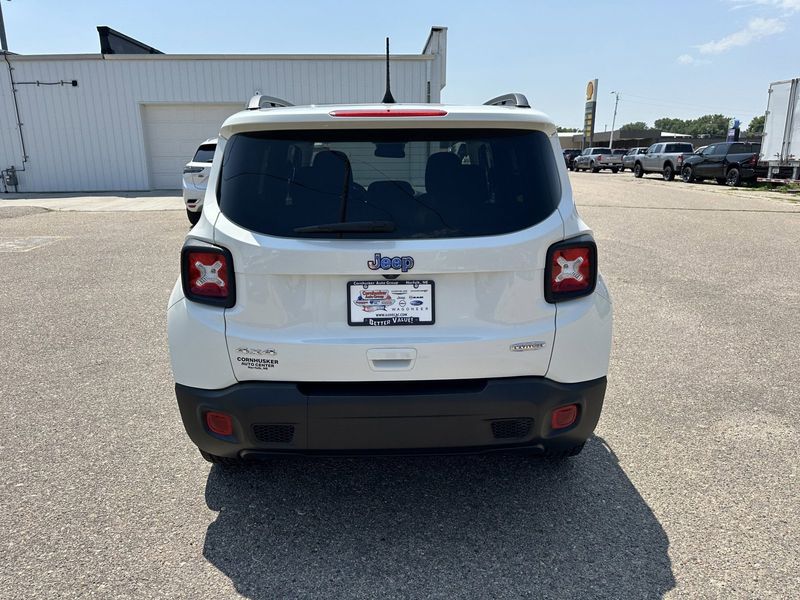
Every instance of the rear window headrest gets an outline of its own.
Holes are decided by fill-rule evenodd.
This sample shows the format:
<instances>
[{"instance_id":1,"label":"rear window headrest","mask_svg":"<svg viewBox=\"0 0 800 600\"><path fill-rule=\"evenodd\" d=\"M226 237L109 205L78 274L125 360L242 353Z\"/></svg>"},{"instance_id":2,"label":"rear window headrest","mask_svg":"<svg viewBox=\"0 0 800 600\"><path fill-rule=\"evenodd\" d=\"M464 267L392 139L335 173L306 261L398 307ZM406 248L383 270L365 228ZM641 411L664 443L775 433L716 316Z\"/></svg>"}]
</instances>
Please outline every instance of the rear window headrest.
<instances>
[{"instance_id":1,"label":"rear window headrest","mask_svg":"<svg viewBox=\"0 0 800 600\"><path fill-rule=\"evenodd\" d=\"M413 198L415 194L412 186L409 182L401 180L384 180L382 181L376 181L369 184L367 192L370 196L375 195L400 195L409 196Z\"/></svg>"},{"instance_id":2,"label":"rear window headrest","mask_svg":"<svg viewBox=\"0 0 800 600\"><path fill-rule=\"evenodd\" d=\"M438 152L429 157L426 164L425 181L426 191L429 193L443 193L451 189L455 182L461 162L458 156L449 152Z\"/></svg>"}]
</instances>

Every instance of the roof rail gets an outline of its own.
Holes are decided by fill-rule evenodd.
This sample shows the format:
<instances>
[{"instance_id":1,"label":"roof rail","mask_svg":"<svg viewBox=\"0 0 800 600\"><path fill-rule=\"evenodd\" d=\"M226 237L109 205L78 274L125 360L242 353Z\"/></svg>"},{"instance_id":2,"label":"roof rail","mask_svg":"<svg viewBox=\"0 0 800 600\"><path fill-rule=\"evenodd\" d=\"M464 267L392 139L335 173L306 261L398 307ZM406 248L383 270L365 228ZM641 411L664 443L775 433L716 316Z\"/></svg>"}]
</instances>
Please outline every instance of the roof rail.
<instances>
[{"instance_id":1,"label":"roof rail","mask_svg":"<svg viewBox=\"0 0 800 600\"><path fill-rule=\"evenodd\" d=\"M510 94L505 94L492 99L484 103L484 105L505 106L511 106L519 108L531 108L525 95L518 93L508 93Z\"/></svg>"},{"instance_id":2,"label":"roof rail","mask_svg":"<svg viewBox=\"0 0 800 600\"><path fill-rule=\"evenodd\" d=\"M287 107L294 106L293 104L285 100L257 93L250 100L247 106L247 110L258 110L264 108Z\"/></svg>"}]
</instances>

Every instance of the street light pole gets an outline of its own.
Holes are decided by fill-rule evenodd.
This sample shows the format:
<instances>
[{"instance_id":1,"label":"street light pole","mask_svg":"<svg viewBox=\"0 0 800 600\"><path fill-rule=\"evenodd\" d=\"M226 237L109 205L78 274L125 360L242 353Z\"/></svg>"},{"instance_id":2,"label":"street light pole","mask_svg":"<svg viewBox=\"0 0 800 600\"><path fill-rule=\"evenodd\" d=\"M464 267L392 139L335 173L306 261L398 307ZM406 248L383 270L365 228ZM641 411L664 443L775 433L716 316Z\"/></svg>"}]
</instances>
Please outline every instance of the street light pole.
<instances>
[{"instance_id":1,"label":"street light pole","mask_svg":"<svg viewBox=\"0 0 800 600\"><path fill-rule=\"evenodd\" d=\"M619 94L617 91L613 91L610 93L616 95L614 111L612 121L612 128L610 136L609 147L611 149L613 148L614 132L615 122L617 111L618 104L619 100Z\"/></svg>"}]
</instances>

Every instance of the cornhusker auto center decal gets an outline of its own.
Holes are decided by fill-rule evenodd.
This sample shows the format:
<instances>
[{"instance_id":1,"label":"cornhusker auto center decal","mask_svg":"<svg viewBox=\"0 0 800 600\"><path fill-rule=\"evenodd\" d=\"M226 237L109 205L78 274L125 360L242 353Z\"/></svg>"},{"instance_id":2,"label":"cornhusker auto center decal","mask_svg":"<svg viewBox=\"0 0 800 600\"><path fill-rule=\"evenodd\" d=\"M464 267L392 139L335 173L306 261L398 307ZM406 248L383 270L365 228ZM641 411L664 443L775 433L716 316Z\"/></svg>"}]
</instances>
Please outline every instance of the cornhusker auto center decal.
<instances>
[{"instance_id":1,"label":"cornhusker auto center decal","mask_svg":"<svg viewBox=\"0 0 800 600\"><path fill-rule=\"evenodd\" d=\"M430 325L434 323L434 281L425 280L393 281L358 281L348 282L348 324L356 326Z\"/></svg>"}]
</instances>

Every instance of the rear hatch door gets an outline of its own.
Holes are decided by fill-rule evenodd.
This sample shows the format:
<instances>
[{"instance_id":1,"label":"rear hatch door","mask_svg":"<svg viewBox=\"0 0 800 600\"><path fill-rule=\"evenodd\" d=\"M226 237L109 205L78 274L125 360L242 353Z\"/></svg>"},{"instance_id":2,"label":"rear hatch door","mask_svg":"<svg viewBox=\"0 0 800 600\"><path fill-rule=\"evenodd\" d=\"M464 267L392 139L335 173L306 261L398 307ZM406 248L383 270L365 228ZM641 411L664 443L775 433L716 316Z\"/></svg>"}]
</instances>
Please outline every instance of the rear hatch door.
<instances>
[{"instance_id":1,"label":"rear hatch door","mask_svg":"<svg viewBox=\"0 0 800 600\"><path fill-rule=\"evenodd\" d=\"M235 135L227 143L223 160L215 241L233 254L237 293L236 306L226 310L226 333L231 362L240 381L273 380L307 382L428 380L545 375L554 337L555 308L544 300L544 270L547 247L563 238L563 225L557 209L561 193L554 152L548 136L539 130L404 130L267 132Z\"/></svg>"}]
</instances>

